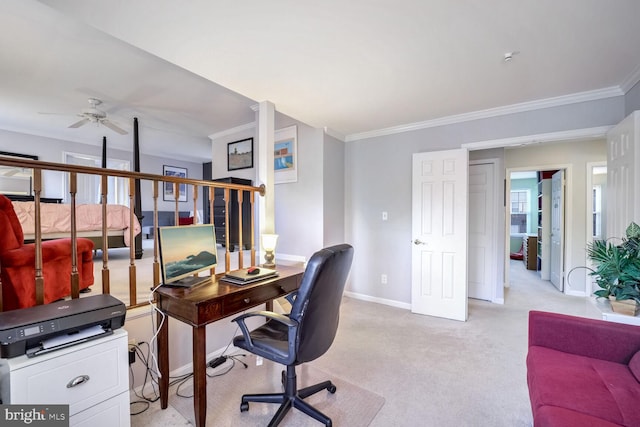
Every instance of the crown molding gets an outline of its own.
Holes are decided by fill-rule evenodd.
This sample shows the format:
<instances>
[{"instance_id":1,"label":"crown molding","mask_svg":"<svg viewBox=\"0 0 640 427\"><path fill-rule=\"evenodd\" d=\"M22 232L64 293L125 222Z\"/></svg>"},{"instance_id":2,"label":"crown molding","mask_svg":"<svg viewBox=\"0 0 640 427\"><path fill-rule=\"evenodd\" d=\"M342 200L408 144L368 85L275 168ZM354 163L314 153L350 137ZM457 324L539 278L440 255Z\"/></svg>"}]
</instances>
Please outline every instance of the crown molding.
<instances>
[{"instance_id":1,"label":"crown molding","mask_svg":"<svg viewBox=\"0 0 640 427\"><path fill-rule=\"evenodd\" d=\"M481 119L553 107L603 99L619 96L623 96L625 93L620 86L616 86L592 91L581 92L573 94L498 107L489 109L449 116L431 120L386 128L377 130L347 135L344 141L349 142L376 137L423 129L454 124Z\"/></svg>"},{"instance_id":2,"label":"crown molding","mask_svg":"<svg viewBox=\"0 0 640 427\"><path fill-rule=\"evenodd\" d=\"M537 144L545 142L558 142L570 140L590 139L599 138L604 138L606 134L613 126L601 126L591 128L577 129L540 134L514 137L468 143L462 144L460 148L466 148L470 151L505 147L517 147L527 145Z\"/></svg>"},{"instance_id":3,"label":"crown molding","mask_svg":"<svg viewBox=\"0 0 640 427\"><path fill-rule=\"evenodd\" d=\"M325 126L323 129L325 134L326 134L342 142L346 142L346 136L330 128Z\"/></svg>"},{"instance_id":4,"label":"crown molding","mask_svg":"<svg viewBox=\"0 0 640 427\"><path fill-rule=\"evenodd\" d=\"M256 127L256 122L251 122L246 124L245 124L232 128L209 135L208 136L212 141L231 135L232 135L248 130L252 129Z\"/></svg>"},{"instance_id":5,"label":"crown molding","mask_svg":"<svg viewBox=\"0 0 640 427\"><path fill-rule=\"evenodd\" d=\"M625 94L639 82L640 82L640 63L636 68L623 82L620 86L623 91Z\"/></svg>"}]
</instances>

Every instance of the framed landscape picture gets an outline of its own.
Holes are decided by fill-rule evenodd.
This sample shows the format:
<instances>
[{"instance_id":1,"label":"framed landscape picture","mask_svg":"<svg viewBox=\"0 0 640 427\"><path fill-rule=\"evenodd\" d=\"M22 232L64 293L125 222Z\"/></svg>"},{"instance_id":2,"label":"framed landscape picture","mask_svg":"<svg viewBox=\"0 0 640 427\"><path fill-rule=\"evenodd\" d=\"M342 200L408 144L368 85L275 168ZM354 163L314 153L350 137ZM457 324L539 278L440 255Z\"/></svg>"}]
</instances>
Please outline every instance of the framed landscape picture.
<instances>
[{"instance_id":1,"label":"framed landscape picture","mask_svg":"<svg viewBox=\"0 0 640 427\"><path fill-rule=\"evenodd\" d=\"M249 138L229 143L228 144L228 171L251 168L253 167L253 138Z\"/></svg>"},{"instance_id":2,"label":"framed landscape picture","mask_svg":"<svg viewBox=\"0 0 640 427\"><path fill-rule=\"evenodd\" d=\"M187 178L187 169L173 166L163 165L163 175L183 178ZM173 182L164 182L163 190L163 200L168 201L175 201L174 191L174 187L175 187ZM187 202L187 188L186 184L179 184L179 189L178 202Z\"/></svg>"},{"instance_id":3,"label":"framed landscape picture","mask_svg":"<svg viewBox=\"0 0 640 427\"><path fill-rule=\"evenodd\" d=\"M295 125L275 131L274 154L274 181L276 184L297 182L297 128Z\"/></svg>"}]
</instances>

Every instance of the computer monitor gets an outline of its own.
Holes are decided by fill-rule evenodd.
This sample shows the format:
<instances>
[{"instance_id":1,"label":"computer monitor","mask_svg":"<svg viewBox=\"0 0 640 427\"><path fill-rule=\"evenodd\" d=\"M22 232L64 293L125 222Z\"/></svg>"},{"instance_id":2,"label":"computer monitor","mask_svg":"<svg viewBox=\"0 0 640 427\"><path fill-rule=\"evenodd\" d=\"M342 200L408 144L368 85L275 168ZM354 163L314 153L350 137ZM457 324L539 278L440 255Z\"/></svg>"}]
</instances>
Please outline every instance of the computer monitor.
<instances>
[{"instance_id":1,"label":"computer monitor","mask_svg":"<svg viewBox=\"0 0 640 427\"><path fill-rule=\"evenodd\" d=\"M163 284L184 285L190 284L187 278L199 272L214 268L217 263L217 254L214 224L204 224L202 225L174 226L158 227L159 252Z\"/></svg>"}]
</instances>

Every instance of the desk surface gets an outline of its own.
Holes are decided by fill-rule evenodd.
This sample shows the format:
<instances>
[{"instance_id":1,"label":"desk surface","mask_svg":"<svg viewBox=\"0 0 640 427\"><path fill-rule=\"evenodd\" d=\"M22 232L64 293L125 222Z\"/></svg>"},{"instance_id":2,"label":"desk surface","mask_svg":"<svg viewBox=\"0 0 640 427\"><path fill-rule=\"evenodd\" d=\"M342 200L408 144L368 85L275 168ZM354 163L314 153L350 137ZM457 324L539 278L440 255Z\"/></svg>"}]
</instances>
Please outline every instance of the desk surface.
<instances>
[{"instance_id":1,"label":"desk surface","mask_svg":"<svg viewBox=\"0 0 640 427\"><path fill-rule=\"evenodd\" d=\"M171 287L162 286L157 290L158 298L158 308L167 314L192 326L201 326L256 306L263 303L276 299L293 291L299 287L302 274L304 270L300 267L277 266L278 276L249 284L240 286L217 280L204 283L191 288Z\"/></svg>"},{"instance_id":2,"label":"desk surface","mask_svg":"<svg viewBox=\"0 0 640 427\"><path fill-rule=\"evenodd\" d=\"M266 302L269 310L270 302L299 288L305 270L300 267L277 266L278 276L243 286L238 286L220 281L210 281L192 288L165 287L161 286L157 291L157 307L167 315L192 325L194 384L194 410L197 427L204 427L206 420L206 328L207 324L244 311ZM158 358L160 373L160 390L161 408L165 409L168 405L169 367L169 352L168 321L163 321L158 315Z\"/></svg>"}]
</instances>

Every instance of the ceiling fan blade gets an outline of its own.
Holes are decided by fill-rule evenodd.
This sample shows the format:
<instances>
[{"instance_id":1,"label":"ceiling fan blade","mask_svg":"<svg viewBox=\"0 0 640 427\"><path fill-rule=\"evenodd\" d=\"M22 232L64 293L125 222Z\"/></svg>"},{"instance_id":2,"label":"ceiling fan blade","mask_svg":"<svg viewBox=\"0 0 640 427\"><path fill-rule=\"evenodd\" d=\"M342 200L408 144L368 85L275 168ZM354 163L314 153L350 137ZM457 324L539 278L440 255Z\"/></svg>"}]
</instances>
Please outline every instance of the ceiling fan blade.
<instances>
[{"instance_id":1,"label":"ceiling fan blade","mask_svg":"<svg viewBox=\"0 0 640 427\"><path fill-rule=\"evenodd\" d=\"M109 128L117 133L122 135L126 135L128 132L113 123L108 120L104 119L106 120L101 120L101 123L105 126Z\"/></svg>"},{"instance_id":2,"label":"ceiling fan blade","mask_svg":"<svg viewBox=\"0 0 640 427\"><path fill-rule=\"evenodd\" d=\"M72 128L77 128L82 126L85 124L90 122L91 121L89 118L85 118L67 127Z\"/></svg>"}]
</instances>

